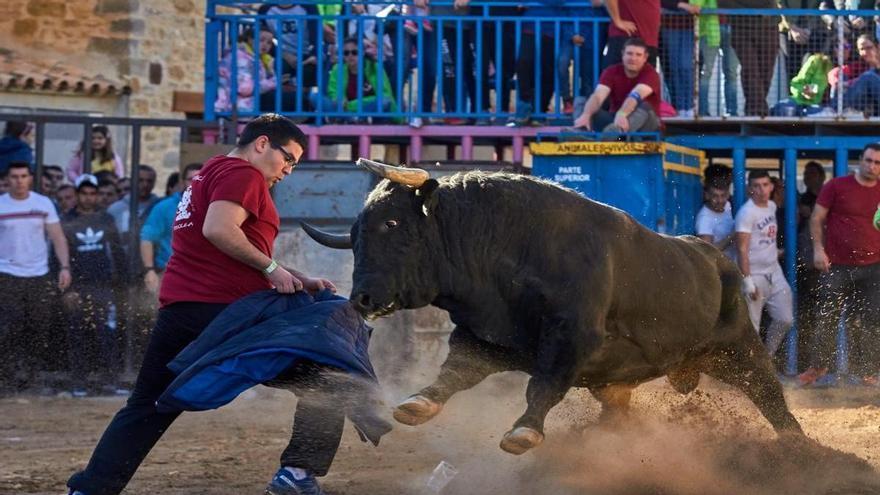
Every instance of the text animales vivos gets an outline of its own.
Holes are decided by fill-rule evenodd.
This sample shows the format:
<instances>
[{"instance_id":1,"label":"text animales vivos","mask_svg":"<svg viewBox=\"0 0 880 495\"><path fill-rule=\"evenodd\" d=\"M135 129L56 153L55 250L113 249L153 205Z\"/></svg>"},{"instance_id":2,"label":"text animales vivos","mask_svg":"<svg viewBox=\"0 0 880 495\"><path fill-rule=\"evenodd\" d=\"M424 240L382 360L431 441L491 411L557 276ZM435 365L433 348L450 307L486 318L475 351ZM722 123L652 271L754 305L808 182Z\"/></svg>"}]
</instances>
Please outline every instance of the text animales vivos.
<instances>
[{"instance_id":1,"label":"text animales vivos","mask_svg":"<svg viewBox=\"0 0 880 495\"><path fill-rule=\"evenodd\" d=\"M432 305L445 309L456 326L449 339L450 351L437 380L397 406L394 416L400 422L414 426L435 417L453 394L472 387L494 372L520 370L531 374L526 393L527 409L501 440L501 449L518 455L543 442L544 417L571 387L587 387L603 405L603 415L625 412L634 386L666 374L676 391L690 393L703 372L744 391L776 430L802 431L787 406L769 357L750 321L740 287L742 278L735 264L711 245L691 236L662 236L638 224L627 214L549 182L525 176L502 173L467 172L434 180L425 170L394 167L362 159L358 163L385 178L374 189L348 235L326 234L304 223L305 230L322 245L354 250L352 304L364 315L372 319L395 311Z\"/></svg>"}]
</instances>

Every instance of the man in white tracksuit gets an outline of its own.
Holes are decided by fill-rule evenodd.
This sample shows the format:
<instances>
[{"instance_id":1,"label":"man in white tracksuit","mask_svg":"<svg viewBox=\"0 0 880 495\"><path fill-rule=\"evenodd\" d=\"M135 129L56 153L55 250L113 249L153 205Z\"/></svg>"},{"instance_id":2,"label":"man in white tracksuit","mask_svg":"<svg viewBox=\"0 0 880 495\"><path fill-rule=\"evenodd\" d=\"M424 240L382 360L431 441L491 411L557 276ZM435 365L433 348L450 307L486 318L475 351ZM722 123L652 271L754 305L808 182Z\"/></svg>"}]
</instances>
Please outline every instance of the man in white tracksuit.
<instances>
[{"instance_id":1,"label":"man in white tracksuit","mask_svg":"<svg viewBox=\"0 0 880 495\"><path fill-rule=\"evenodd\" d=\"M773 185L767 172L763 170L756 170L749 173L748 184L750 199L738 210L735 221L738 264L744 276L743 286L752 322L757 331L760 325L762 311L765 305L772 320L767 330L765 345L770 355L774 356L793 323L792 292L778 261L776 207L775 203L769 199L773 190Z\"/></svg>"}]
</instances>

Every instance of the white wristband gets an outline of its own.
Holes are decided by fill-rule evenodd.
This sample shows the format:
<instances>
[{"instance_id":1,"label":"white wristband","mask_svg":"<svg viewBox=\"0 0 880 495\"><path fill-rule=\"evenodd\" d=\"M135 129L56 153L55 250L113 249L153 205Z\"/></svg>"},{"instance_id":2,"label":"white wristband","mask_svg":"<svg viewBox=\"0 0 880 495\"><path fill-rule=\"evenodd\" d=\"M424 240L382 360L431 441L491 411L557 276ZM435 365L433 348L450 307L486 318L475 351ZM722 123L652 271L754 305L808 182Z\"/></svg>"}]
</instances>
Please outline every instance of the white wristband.
<instances>
[{"instance_id":1,"label":"white wristband","mask_svg":"<svg viewBox=\"0 0 880 495\"><path fill-rule=\"evenodd\" d=\"M753 294L757 289L756 285L754 281L751 276L745 276L743 279L742 288L743 292L747 295Z\"/></svg>"},{"instance_id":2,"label":"white wristband","mask_svg":"<svg viewBox=\"0 0 880 495\"><path fill-rule=\"evenodd\" d=\"M263 273L266 275L270 275L279 266L277 262L273 259L269 265L265 268L263 269Z\"/></svg>"}]
</instances>

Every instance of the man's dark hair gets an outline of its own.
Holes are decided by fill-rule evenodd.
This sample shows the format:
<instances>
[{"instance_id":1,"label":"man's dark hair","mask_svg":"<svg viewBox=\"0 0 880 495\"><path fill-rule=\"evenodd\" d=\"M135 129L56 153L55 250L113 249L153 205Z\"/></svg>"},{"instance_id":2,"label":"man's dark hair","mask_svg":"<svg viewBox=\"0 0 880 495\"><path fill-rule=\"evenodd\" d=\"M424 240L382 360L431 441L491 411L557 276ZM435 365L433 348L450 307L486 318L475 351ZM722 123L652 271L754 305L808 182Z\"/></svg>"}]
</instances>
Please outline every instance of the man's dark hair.
<instances>
[{"instance_id":1,"label":"man's dark hair","mask_svg":"<svg viewBox=\"0 0 880 495\"><path fill-rule=\"evenodd\" d=\"M756 169L758 170L753 170L749 172L748 179L749 184L753 180L763 178L769 178L771 177L768 171L764 169Z\"/></svg>"},{"instance_id":2,"label":"man's dark hair","mask_svg":"<svg viewBox=\"0 0 880 495\"><path fill-rule=\"evenodd\" d=\"M144 164L140 164L138 167L138 171L144 171L152 173L154 175L156 175L156 171L152 166Z\"/></svg>"},{"instance_id":3,"label":"man's dark hair","mask_svg":"<svg viewBox=\"0 0 880 495\"><path fill-rule=\"evenodd\" d=\"M78 190L71 184L61 184L56 191L56 194L61 191L64 190L69 189L73 189L74 191Z\"/></svg>"},{"instance_id":4,"label":"man's dark hair","mask_svg":"<svg viewBox=\"0 0 880 495\"><path fill-rule=\"evenodd\" d=\"M861 156L863 157L865 156L865 152L870 149L871 150L875 152L880 152L880 143L874 142L873 143L869 143L864 146Z\"/></svg>"},{"instance_id":5,"label":"man's dark hair","mask_svg":"<svg viewBox=\"0 0 880 495\"><path fill-rule=\"evenodd\" d=\"M705 187L715 187L719 189L728 189L732 181L733 172L731 168L725 165L717 164L714 164L707 166L703 173Z\"/></svg>"},{"instance_id":6,"label":"man's dark hair","mask_svg":"<svg viewBox=\"0 0 880 495\"><path fill-rule=\"evenodd\" d=\"M195 163L190 163L183 168L182 173L182 178L185 178L188 173L194 171L198 171L203 167L202 163L193 162Z\"/></svg>"},{"instance_id":7,"label":"man's dark hair","mask_svg":"<svg viewBox=\"0 0 880 495\"><path fill-rule=\"evenodd\" d=\"M8 169L10 172L12 169L19 168L23 168L27 170L32 176L33 174L30 165L26 162L18 161L14 161L9 164Z\"/></svg>"},{"instance_id":8,"label":"man's dark hair","mask_svg":"<svg viewBox=\"0 0 880 495\"><path fill-rule=\"evenodd\" d=\"M118 188L117 184L113 181L105 178L106 179L99 179L98 182L98 189L108 186L112 186L116 189L118 194Z\"/></svg>"},{"instance_id":9,"label":"man's dark hair","mask_svg":"<svg viewBox=\"0 0 880 495\"><path fill-rule=\"evenodd\" d=\"M353 44L357 45L358 43L358 38L354 37L349 37L345 39L343 43L343 47L346 44Z\"/></svg>"},{"instance_id":10,"label":"man's dark hair","mask_svg":"<svg viewBox=\"0 0 880 495\"><path fill-rule=\"evenodd\" d=\"M60 166L56 165L44 165L42 168L42 175L47 177L50 175L46 172L52 171L55 171L63 174L63 170Z\"/></svg>"},{"instance_id":11,"label":"man's dark hair","mask_svg":"<svg viewBox=\"0 0 880 495\"><path fill-rule=\"evenodd\" d=\"M814 161L810 161L805 164L805 170L812 168L823 177L825 177L826 173L824 168L820 162Z\"/></svg>"},{"instance_id":12,"label":"man's dark hair","mask_svg":"<svg viewBox=\"0 0 880 495\"><path fill-rule=\"evenodd\" d=\"M5 128L4 135L7 136L18 138L26 131L28 127L28 123L24 121L7 121Z\"/></svg>"},{"instance_id":13,"label":"man's dark hair","mask_svg":"<svg viewBox=\"0 0 880 495\"><path fill-rule=\"evenodd\" d=\"M268 137L271 143L281 146L285 145L292 140L298 144L305 151L307 148L307 140L306 136L300 128L288 118L274 113L269 113L261 115L247 123L238 139L237 146L240 148L246 146L254 141L260 136L264 135Z\"/></svg>"},{"instance_id":14,"label":"man's dark hair","mask_svg":"<svg viewBox=\"0 0 880 495\"><path fill-rule=\"evenodd\" d=\"M643 48L646 52L649 50L647 43L642 39L638 37L634 37L632 38L628 38L625 42L622 49L624 52L626 48L632 46L639 47Z\"/></svg>"},{"instance_id":15,"label":"man's dark hair","mask_svg":"<svg viewBox=\"0 0 880 495\"><path fill-rule=\"evenodd\" d=\"M115 172L107 170L103 170L94 174L99 183L99 184L104 181L115 182L116 178Z\"/></svg>"},{"instance_id":16,"label":"man's dark hair","mask_svg":"<svg viewBox=\"0 0 880 495\"><path fill-rule=\"evenodd\" d=\"M168 177L166 181L165 192L167 196L172 194L172 191L177 185L180 181L180 172L172 172Z\"/></svg>"}]
</instances>

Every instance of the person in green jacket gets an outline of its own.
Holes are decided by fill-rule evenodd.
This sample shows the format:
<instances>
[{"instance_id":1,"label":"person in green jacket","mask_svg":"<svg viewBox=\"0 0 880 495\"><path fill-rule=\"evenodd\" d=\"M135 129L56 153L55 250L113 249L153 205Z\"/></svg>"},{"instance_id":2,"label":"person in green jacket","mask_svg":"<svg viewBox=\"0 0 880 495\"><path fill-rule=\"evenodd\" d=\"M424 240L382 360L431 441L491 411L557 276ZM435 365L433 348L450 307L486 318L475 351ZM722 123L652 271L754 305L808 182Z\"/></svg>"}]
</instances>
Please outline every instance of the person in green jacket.
<instances>
[{"instance_id":1,"label":"person in green jacket","mask_svg":"<svg viewBox=\"0 0 880 495\"><path fill-rule=\"evenodd\" d=\"M833 68L833 64L828 55L821 53L814 53L808 57L796 76L791 80L790 87L790 91L793 101L800 105L820 105L824 95L829 85L828 80L828 74Z\"/></svg>"},{"instance_id":2,"label":"person in green jacket","mask_svg":"<svg viewBox=\"0 0 880 495\"><path fill-rule=\"evenodd\" d=\"M317 110L330 113L337 112L372 114L386 114L397 110L392 88L388 76L375 61L368 57L360 57L357 40L353 38L344 40L342 54L344 63L334 65L330 72L325 94L314 93L310 95L312 106ZM358 87L358 72L362 70L362 87ZM381 89L379 84L381 76ZM361 89L360 99L358 93ZM381 93L381 105L379 99Z\"/></svg>"}]
</instances>

